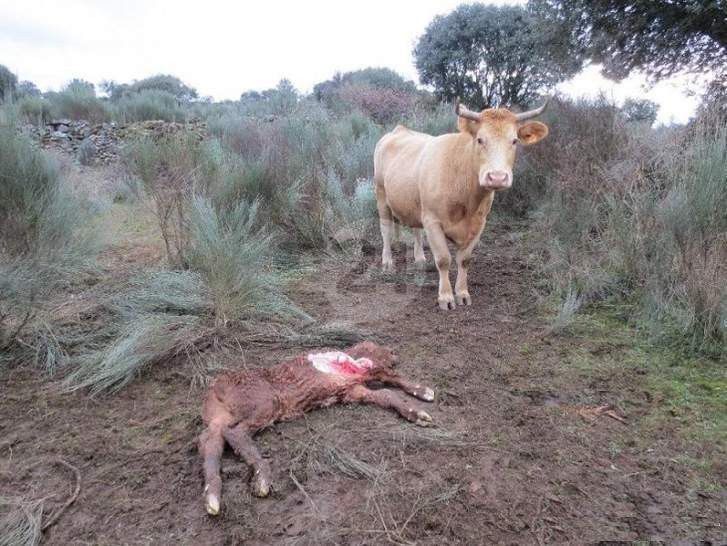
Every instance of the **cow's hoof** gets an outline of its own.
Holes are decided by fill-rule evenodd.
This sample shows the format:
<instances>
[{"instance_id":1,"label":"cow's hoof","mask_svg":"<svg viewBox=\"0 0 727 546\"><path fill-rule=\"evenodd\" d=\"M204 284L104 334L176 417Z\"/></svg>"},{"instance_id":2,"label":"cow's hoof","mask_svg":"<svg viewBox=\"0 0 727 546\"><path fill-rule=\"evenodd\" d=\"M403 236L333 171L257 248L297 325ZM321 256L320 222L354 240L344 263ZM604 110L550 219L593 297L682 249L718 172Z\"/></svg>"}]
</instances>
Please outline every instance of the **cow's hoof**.
<instances>
[{"instance_id":1,"label":"cow's hoof","mask_svg":"<svg viewBox=\"0 0 727 546\"><path fill-rule=\"evenodd\" d=\"M382 262L382 269L383 273L392 273L394 272L394 268L393 261L389 260L390 261L386 261Z\"/></svg>"},{"instance_id":2,"label":"cow's hoof","mask_svg":"<svg viewBox=\"0 0 727 546\"><path fill-rule=\"evenodd\" d=\"M415 268L419 270L424 271L425 270L427 266L427 262L425 258L420 258L422 259L415 259L414 264Z\"/></svg>"},{"instance_id":3,"label":"cow's hoof","mask_svg":"<svg viewBox=\"0 0 727 546\"><path fill-rule=\"evenodd\" d=\"M418 409L417 414L417 419L414 423L419 426L426 427L432 426L433 422L432 417L426 412Z\"/></svg>"},{"instance_id":4,"label":"cow's hoof","mask_svg":"<svg viewBox=\"0 0 727 546\"><path fill-rule=\"evenodd\" d=\"M252 487L252 492L255 496L260 498L264 498L268 496L270 491L270 485L269 480L265 477L261 475L257 475L253 480Z\"/></svg>"},{"instance_id":5,"label":"cow's hoof","mask_svg":"<svg viewBox=\"0 0 727 546\"><path fill-rule=\"evenodd\" d=\"M443 310L451 310L455 309L456 305L452 297L450 295L449 297L441 298L438 299L438 304L440 309Z\"/></svg>"},{"instance_id":6,"label":"cow's hoof","mask_svg":"<svg viewBox=\"0 0 727 546\"><path fill-rule=\"evenodd\" d=\"M467 306L471 305L471 298L469 294L467 293L464 293L456 295L456 301L457 305L467 305Z\"/></svg>"},{"instance_id":7,"label":"cow's hoof","mask_svg":"<svg viewBox=\"0 0 727 546\"><path fill-rule=\"evenodd\" d=\"M205 500L205 508L208 514L214 516L218 515L220 511L220 502L217 496L213 494L207 494Z\"/></svg>"}]
</instances>

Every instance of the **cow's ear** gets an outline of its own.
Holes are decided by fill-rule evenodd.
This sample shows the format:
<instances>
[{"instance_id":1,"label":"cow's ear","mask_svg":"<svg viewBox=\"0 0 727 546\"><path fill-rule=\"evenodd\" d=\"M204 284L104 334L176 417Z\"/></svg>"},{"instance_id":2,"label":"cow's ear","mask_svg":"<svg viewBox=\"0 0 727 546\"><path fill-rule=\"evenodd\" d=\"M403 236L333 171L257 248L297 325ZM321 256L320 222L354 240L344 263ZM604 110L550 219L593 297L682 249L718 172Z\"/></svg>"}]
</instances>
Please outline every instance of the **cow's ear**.
<instances>
[{"instance_id":1,"label":"cow's ear","mask_svg":"<svg viewBox=\"0 0 727 546\"><path fill-rule=\"evenodd\" d=\"M479 130L481 124L482 123L459 116L458 117L458 127L459 131L464 133L468 133L472 135L476 135Z\"/></svg>"},{"instance_id":2,"label":"cow's ear","mask_svg":"<svg viewBox=\"0 0 727 546\"><path fill-rule=\"evenodd\" d=\"M524 124L518 128L518 138L521 143L527 145L533 144L541 140L547 136L549 131L548 127L543 123L536 121L532 121Z\"/></svg>"}]
</instances>

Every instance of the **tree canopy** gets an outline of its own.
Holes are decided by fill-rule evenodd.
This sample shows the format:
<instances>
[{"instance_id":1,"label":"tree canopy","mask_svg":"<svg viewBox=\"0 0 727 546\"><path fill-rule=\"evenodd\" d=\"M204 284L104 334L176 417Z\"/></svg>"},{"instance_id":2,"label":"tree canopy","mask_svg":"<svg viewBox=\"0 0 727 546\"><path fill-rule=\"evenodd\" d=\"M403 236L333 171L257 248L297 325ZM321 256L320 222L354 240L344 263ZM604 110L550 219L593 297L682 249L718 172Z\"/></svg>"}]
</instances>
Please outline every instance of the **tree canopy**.
<instances>
[{"instance_id":1,"label":"tree canopy","mask_svg":"<svg viewBox=\"0 0 727 546\"><path fill-rule=\"evenodd\" d=\"M604 75L617 80L624 78L633 70L641 70L658 80L683 71L695 72L712 71L724 74L727 63L727 1L723 0L529 0L529 8L576 43L581 51L594 62L602 63Z\"/></svg>"},{"instance_id":2,"label":"tree canopy","mask_svg":"<svg viewBox=\"0 0 727 546\"><path fill-rule=\"evenodd\" d=\"M142 92L147 90L162 91L167 93L182 101L186 101L198 98L196 89L186 84L180 79L171 75L159 74L128 84L119 83L112 81L102 81L101 86L102 90L109 95L112 100L117 100L125 95L129 94Z\"/></svg>"},{"instance_id":3,"label":"tree canopy","mask_svg":"<svg viewBox=\"0 0 727 546\"><path fill-rule=\"evenodd\" d=\"M342 73L337 73L330 79L316 84L313 91L317 100L327 100L342 88L349 85L362 87L366 87L412 93L416 92L416 86L414 82L406 79L393 70L383 67L369 67L364 69Z\"/></svg>"},{"instance_id":4,"label":"tree canopy","mask_svg":"<svg viewBox=\"0 0 727 546\"><path fill-rule=\"evenodd\" d=\"M581 58L571 41L571 35L557 32L521 6L460 5L448 15L435 17L417 43L413 52L421 83L432 85L440 98L450 100L459 97L475 108L496 105L525 105L537 98L538 94L576 73L582 66Z\"/></svg>"}]
</instances>

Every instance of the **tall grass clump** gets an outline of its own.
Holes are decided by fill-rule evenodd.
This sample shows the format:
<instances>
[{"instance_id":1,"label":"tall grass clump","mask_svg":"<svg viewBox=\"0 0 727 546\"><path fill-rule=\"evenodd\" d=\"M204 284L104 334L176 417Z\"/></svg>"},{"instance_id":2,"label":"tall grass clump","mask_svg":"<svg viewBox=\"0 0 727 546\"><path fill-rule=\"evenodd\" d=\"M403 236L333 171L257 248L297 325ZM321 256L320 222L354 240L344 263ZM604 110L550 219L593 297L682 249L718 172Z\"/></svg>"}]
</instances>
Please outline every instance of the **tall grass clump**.
<instances>
[{"instance_id":1,"label":"tall grass clump","mask_svg":"<svg viewBox=\"0 0 727 546\"><path fill-rule=\"evenodd\" d=\"M258 202L249 203L244 200L225 208L214 206L211 199L196 194L192 199L190 215L190 266L201 274L204 279L213 303L217 326L224 326L232 320L274 319L293 316L304 317L285 296L281 290L283 283L280 273L275 269L272 259L275 247L273 239L264 227L257 227Z\"/></svg>"},{"instance_id":2,"label":"tall grass clump","mask_svg":"<svg viewBox=\"0 0 727 546\"><path fill-rule=\"evenodd\" d=\"M71 370L62 383L67 391L88 389L91 395L117 391L129 383L151 364L173 361L179 355L187 356L200 348L200 340L204 339L206 332L203 327L206 318L212 314L212 306L208 290L199 274L189 271L162 271L139 275L120 291L104 300L98 312L104 315L104 325L98 330L89 335L71 357Z\"/></svg>"},{"instance_id":3,"label":"tall grass clump","mask_svg":"<svg viewBox=\"0 0 727 546\"><path fill-rule=\"evenodd\" d=\"M51 163L27 140L10 127L0 127L0 349L9 348L37 316L42 305L59 289L76 280L92 268L97 248L97 240L89 226L90 214L86 206L64 184L55 165Z\"/></svg>"}]
</instances>

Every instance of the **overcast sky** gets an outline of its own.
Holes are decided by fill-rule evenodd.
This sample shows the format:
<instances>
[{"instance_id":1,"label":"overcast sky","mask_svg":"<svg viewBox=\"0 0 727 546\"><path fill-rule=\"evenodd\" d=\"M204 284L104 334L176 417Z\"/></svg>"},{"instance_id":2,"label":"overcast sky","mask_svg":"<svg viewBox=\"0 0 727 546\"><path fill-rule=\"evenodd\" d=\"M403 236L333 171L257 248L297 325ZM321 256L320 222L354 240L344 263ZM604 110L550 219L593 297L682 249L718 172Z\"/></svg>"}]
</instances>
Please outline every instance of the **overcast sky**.
<instances>
[{"instance_id":1,"label":"overcast sky","mask_svg":"<svg viewBox=\"0 0 727 546\"><path fill-rule=\"evenodd\" d=\"M445 14L464 1L460 0L396 0L336 1L314 0L289 1L179 0L63 0L0 0L0 62L15 72L21 80L31 80L44 90L57 89L74 76L97 83L105 79L127 82L159 73L175 74L200 92L218 99L237 99L244 90L271 88L285 76L299 89L308 93L317 82L330 78L335 71L347 71L372 66L387 66L418 82L411 54L415 42L435 15ZM644 79L635 76L618 85L601 78L596 67L592 67L558 89L573 96L594 95L601 91L621 102L627 96L646 97L660 104L659 122L683 122L693 113L699 98L689 95L685 79L661 83L647 90ZM524 3L513 0L491 3L506 4Z\"/></svg>"}]
</instances>

